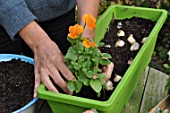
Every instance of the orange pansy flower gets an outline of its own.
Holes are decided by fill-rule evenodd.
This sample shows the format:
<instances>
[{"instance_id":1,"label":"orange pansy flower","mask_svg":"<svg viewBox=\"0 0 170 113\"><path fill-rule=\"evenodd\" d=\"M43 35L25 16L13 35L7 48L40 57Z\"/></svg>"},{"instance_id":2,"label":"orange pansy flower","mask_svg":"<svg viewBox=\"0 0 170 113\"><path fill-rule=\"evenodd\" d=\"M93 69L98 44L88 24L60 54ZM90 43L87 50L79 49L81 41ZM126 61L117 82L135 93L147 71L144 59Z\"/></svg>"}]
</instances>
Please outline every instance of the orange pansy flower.
<instances>
[{"instance_id":1,"label":"orange pansy flower","mask_svg":"<svg viewBox=\"0 0 170 113\"><path fill-rule=\"evenodd\" d=\"M90 43L88 39L86 38L83 39L83 44L86 48L90 48Z\"/></svg>"},{"instance_id":2,"label":"orange pansy flower","mask_svg":"<svg viewBox=\"0 0 170 113\"><path fill-rule=\"evenodd\" d=\"M71 32L67 35L71 38L74 39L76 39L78 35L80 35L83 31L83 27L77 24L73 26L70 26L69 28L69 32Z\"/></svg>"},{"instance_id":3,"label":"orange pansy flower","mask_svg":"<svg viewBox=\"0 0 170 113\"><path fill-rule=\"evenodd\" d=\"M83 21L87 24L88 28L92 30L93 29L94 29L96 25L95 22L96 24L96 19L90 14L84 14L82 18Z\"/></svg>"},{"instance_id":4,"label":"orange pansy flower","mask_svg":"<svg viewBox=\"0 0 170 113\"><path fill-rule=\"evenodd\" d=\"M91 42L86 38L84 38L83 41L83 45L87 48L93 47L97 47L96 43L95 42Z\"/></svg>"},{"instance_id":5,"label":"orange pansy flower","mask_svg":"<svg viewBox=\"0 0 170 113\"><path fill-rule=\"evenodd\" d=\"M90 42L90 45L93 47L97 47L96 43L94 42Z\"/></svg>"}]
</instances>

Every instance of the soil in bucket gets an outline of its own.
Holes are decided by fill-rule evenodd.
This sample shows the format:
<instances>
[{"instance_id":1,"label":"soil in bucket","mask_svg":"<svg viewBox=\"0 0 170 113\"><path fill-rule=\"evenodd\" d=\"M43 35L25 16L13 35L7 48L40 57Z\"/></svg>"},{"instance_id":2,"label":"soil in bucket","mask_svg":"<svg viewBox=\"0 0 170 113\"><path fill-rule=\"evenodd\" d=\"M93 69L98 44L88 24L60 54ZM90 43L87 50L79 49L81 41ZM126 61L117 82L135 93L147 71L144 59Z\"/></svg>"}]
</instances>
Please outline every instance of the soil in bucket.
<instances>
[{"instance_id":1,"label":"soil in bucket","mask_svg":"<svg viewBox=\"0 0 170 113\"><path fill-rule=\"evenodd\" d=\"M19 109L25 105L33 99L34 85L34 66L31 64L27 62L22 61L19 59L11 59L13 60L0 62L0 113L10 113Z\"/></svg>"}]
</instances>

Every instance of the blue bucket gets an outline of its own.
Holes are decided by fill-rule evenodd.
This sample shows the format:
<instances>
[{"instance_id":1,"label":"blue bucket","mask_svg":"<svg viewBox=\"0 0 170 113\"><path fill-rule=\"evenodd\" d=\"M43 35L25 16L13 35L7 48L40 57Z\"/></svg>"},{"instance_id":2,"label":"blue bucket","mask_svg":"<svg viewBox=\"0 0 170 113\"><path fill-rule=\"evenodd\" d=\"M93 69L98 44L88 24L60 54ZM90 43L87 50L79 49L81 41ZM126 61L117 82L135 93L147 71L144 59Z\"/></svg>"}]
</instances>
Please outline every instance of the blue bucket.
<instances>
[{"instance_id":1,"label":"blue bucket","mask_svg":"<svg viewBox=\"0 0 170 113\"><path fill-rule=\"evenodd\" d=\"M34 64L34 60L32 58L21 55L9 54L0 54L0 61L9 61L14 58L16 59L20 58L18 59L21 59L21 61L30 62L28 63ZM37 106L35 106L38 99L39 98L35 98L32 100L27 104L21 108L11 113L34 113L35 107Z\"/></svg>"}]
</instances>

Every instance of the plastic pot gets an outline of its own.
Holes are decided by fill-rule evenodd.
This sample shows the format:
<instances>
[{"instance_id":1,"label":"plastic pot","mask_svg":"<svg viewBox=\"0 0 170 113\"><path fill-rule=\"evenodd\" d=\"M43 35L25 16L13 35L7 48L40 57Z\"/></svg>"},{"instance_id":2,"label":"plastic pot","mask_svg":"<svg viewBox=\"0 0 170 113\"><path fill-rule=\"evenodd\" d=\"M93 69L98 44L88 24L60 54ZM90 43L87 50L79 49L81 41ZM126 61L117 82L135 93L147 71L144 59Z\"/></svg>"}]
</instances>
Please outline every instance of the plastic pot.
<instances>
[{"instance_id":1,"label":"plastic pot","mask_svg":"<svg viewBox=\"0 0 170 113\"><path fill-rule=\"evenodd\" d=\"M156 22L156 23L153 29L150 33L147 40L146 41L138 53L130 66L124 75L122 79L113 92L110 98L106 101L101 101L90 99L80 97L72 96L65 94L57 94L53 92L47 91L44 85L42 83L38 90L38 97L47 100L51 108L54 113L81 113L87 109L91 108L95 108L100 113L120 113L123 107L128 101L132 94L140 76L141 76L143 71L149 63L154 49L158 34L165 21L167 17L167 12L166 10L158 9L147 8L130 6L114 5L108 8L102 16L100 16L97 22L95 34L95 41L100 41L102 37L104 37L107 28L109 24L113 14L114 13L115 20L116 19L124 19L134 17L134 16L139 17L146 19L150 19Z\"/></svg>"}]
</instances>

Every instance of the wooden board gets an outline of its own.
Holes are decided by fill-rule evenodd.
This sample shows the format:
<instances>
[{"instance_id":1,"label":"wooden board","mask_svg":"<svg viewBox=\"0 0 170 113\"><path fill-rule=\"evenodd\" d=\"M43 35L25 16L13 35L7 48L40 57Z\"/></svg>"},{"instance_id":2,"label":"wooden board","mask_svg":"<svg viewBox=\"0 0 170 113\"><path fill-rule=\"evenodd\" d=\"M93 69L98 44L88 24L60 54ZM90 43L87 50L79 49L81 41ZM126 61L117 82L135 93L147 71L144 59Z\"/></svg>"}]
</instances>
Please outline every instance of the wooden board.
<instances>
[{"instance_id":1,"label":"wooden board","mask_svg":"<svg viewBox=\"0 0 170 113\"><path fill-rule=\"evenodd\" d=\"M137 87L136 87L132 96L129 101L125 106L121 113L138 113L139 107L140 109L140 104L144 90L144 85L145 87L147 77L148 75L149 67L147 67L141 76L137 84Z\"/></svg>"},{"instance_id":2,"label":"wooden board","mask_svg":"<svg viewBox=\"0 0 170 113\"><path fill-rule=\"evenodd\" d=\"M156 113L157 109L160 108L162 109L160 110L165 110L166 109L170 111L170 95L166 95L168 96L166 97L153 108L149 113Z\"/></svg>"},{"instance_id":3,"label":"wooden board","mask_svg":"<svg viewBox=\"0 0 170 113\"><path fill-rule=\"evenodd\" d=\"M167 93L167 91L165 91L165 87L168 76L165 74L155 69L151 68L150 68L148 77L146 86L141 106L140 111L139 113L147 113L155 106L164 98L166 97Z\"/></svg>"}]
</instances>

